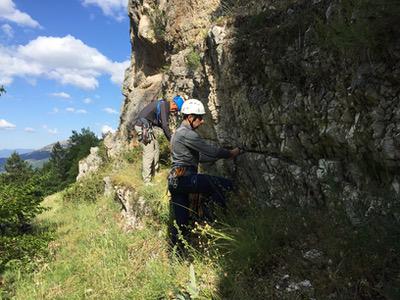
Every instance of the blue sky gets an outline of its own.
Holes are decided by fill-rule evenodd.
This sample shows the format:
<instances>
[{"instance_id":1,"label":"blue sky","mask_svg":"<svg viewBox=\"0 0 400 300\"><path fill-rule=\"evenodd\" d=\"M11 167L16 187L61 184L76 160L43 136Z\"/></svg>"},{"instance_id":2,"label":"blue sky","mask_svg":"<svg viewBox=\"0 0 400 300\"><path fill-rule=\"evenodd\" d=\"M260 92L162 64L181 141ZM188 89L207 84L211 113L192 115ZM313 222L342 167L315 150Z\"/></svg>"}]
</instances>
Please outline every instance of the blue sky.
<instances>
[{"instance_id":1,"label":"blue sky","mask_svg":"<svg viewBox=\"0 0 400 300\"><path fill-rule=\"evenodd\" d=\"M117 129L120 111L123 99L121 88L124 72L129 65L130 53L129 30L129 20L127 16L127 0L0 0L0 84L5 86L7 93L0 96L0 149L11 148L28 148L37 149L54 142L67 139L73 131L88 127L100 136L102 132Z\"/></svg>"}]
</instances>

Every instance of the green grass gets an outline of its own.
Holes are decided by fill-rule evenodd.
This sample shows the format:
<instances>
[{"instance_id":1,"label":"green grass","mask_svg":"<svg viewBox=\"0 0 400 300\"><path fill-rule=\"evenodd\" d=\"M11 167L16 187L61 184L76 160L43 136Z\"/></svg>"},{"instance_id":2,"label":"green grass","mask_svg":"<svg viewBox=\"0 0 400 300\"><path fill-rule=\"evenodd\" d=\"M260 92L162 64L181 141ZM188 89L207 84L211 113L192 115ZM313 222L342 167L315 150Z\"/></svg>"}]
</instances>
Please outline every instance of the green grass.
<instances>
[{"instance_id":1,"label":"green grass","mask_svg":"<svg viewBox=\"0 0 400 300\"><path fill-rule=\"evenodd\" d=\"M39 216L35 222L54 228L56 239L49 244L49 257L36 262L37 267L29 270L16 266L3 275L4 289L8 289L6 298L23 299L174 299L178 296L187 297L190 290L190 264L171 253L167 239L168 213L168 197L164 196L166 183L166 169L155 177L155 186L145 187L140 184L136 187L140 195L144 196L154 209L153 214L146 222L149 226L142 230L123 232L118 203L109 198L99 196L96 201L79 198L79 201L64 201L62 192L47 198L42 204L50 209ZM216 270L213 265L196 258L192 262L198 286L203 289L199 294L205 299L216 291L217 281ZM139 171L134 169L132 164L128 163L118 172L118 176L112 179L121 185ZM84 198L87 193L81 192Z\"/></svg>"},{"instance_id":2,"label":"green grass","mask_svg":"<svg viewBox=\"0 0 400 300\"><path fill-rule=\"evenodd\" d=\"M55 238L48 246L49 257L36 257L30 268L15 264L1 277L3 291L0 298L11 299L218 299L326 299L334 296L338 299L397 299L400 294L399 254L400 250L398 223L388 215L370 218L367 223L353 226L339 206L335 211L289 207L284 208L255 208L246 194L237 195L231 199L228 214L219 214L217 222L207 224L202 222L196 225L190 238L185 242L187 252L183 259L175 253L168 243L169 198L166 194L166 168L157 174L151 187L143 186L140 177L140 155L131 153L127 159L118 162L119 168L109 172L114 184L123 185L136 190L139 196L143 196L153 213L145 218L145 228L140 230L124 231L118 203L97 193L96 199L88 195L85 186L74 190L77 201L66 201L62 199L65 193L59 193L45 199L43 205L50 208L37 218L36 225L55 231ZM293 283L309 279L314 289L297 291L290 293L276 287L287 273ZM314 261L304 258L304 253L315 248L322 253L320 258ZM393 213L400 208L392 207Z\"/></svg>"}]
</instances>

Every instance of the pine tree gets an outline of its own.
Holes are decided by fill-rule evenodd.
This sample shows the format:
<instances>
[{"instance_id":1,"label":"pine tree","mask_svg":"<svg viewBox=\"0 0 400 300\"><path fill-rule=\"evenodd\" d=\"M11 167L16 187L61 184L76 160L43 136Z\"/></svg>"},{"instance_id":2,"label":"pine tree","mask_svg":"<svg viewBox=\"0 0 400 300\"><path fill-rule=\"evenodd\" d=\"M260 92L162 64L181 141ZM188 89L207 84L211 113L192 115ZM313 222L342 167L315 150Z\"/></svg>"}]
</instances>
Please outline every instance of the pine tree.
<instances>
[{"instance_id":1,"label":"pine tree","mask_svg":"<svg viewBox=\"0 0 400 300\"><path fill-rule=\"evenodd\" d=\"M51 166L51 170L53 174L54 185L59 187L61 188L65 186L68 176L68 171L67 150L63 148L59 142L58 142L53 146L49 161Z\"/></svg>"},{"instance_id":2,"label":"pine tree","mask_svg":"<svg viewBox=\"0 0 400 300\"><path fill-rule=\"evenodd\" d=\"M14 183L22 182L26 181L33 174L33 170L31 166L27 162L23 160L19 154L15 152L12 153L12 154L7 160L4 167L5 169L7 178L9 182L16 182Z\"/></svg>"}]
</instances>

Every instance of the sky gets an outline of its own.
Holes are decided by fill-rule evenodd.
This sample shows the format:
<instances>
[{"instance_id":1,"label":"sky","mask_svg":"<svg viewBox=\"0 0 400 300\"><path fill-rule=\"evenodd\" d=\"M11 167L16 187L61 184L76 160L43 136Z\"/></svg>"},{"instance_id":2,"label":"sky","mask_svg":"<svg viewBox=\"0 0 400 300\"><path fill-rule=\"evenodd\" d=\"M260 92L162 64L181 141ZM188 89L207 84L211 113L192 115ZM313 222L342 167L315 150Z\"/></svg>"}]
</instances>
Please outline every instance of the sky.
<instances>
[{"instance_id":1,"label":"sky","mask_svg":"<svg viewBox=\"0 0 400 300\"><path fill-rule=\"evenodd\" d=\"M127 0L0 0L0 84L5 87L7 93L0 95L0 149L10 149L21 148L38 149L54 142L68 139L73 130L80 132L81 128L89 128L99 136L104 132L115 130L118 126L120 111L123 100L121 89L125 70L129 65L130 56L129 21L127 14Z\"/></svg>"}]
</instances>

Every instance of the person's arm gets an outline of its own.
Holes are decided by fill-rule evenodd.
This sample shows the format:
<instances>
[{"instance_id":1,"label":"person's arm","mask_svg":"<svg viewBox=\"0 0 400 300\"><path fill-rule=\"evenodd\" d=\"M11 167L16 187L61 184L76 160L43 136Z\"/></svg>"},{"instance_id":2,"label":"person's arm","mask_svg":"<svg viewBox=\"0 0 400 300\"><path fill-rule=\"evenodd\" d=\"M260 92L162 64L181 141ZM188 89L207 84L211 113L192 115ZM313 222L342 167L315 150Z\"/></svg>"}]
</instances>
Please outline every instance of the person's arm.
<instances>
[{"instance_id":1,"label":"person's arm","mask_svg":"<svg viewBox=\"0 0 400 300\"><path fill-rule=\"evenodd\" d=\"M211 157L203 153L201 153L199 158L199 162L206 163L210 163L215 161L219 159L220 159L220 157L214 158L216 157ZM240 154L240 150L239 148L235 148L231 150L226 149L222 148L223 149L228 151L229 153L229 157L222 157L225 158L234 158Z\"/></svg>"},{"instance_id":2,"label":"person's arm","mask_svg":"<svg viewBox=\"0 0 400 300\"><path fill-rule=\"evenodd\" d=\"M162 128L167 139L168 139L169 142L171 138L171 132L169 126L169 112L170 114L169 107L169 103L166 101L162 101L161 104L160 120Z\"/></svg>"},{"instance_id":3,"label":"person's arm","mask_svg":"<svg viewBox=\"0 0 400 300\"><path fill-rule=\"evenodd\" d=\"M226 149L212 145L208 143L195 132L192 130L187 132L185 136L184 142L187 147L199 152L202 161L213 161L217 160L221 158L230 158L232 155L230 151Z\"/></svg>"}]
</instances>

